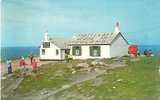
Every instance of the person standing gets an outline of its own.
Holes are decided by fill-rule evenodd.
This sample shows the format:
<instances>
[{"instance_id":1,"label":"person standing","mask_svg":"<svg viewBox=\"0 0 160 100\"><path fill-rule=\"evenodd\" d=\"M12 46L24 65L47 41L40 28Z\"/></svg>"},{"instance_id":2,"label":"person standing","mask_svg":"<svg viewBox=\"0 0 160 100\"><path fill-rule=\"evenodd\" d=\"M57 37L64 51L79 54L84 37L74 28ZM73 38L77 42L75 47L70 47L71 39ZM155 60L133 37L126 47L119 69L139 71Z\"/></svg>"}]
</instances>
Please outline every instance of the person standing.
<instances>
[{"instance_id":1,"label":"person standing","mask_svg":"<svg viewBox=\"0 0 160 100\"><path fill-rule=\"evenodd\" d=\"M13 73L12 72L12 64L11 60L8 59L7 61L8 73L9 74Z\"/></svg>"},{"instance_id":2,"label":"person standing","mask_svg":"<svg viewBox=\"0 0 160 100\"><path fill-rule=\"evenodd\" d=\"M24 59L24 57L21 57L20 63L19 63L22 70L22 73L25 74L26 70L26 65L27 65Z\"/></svg>"},{"instance_id":3,"label":"person standing","mask_svg":"<svg viewBox=\"0 0 160 100\"><path fill-rule=\"evenodd\" d=\"M32 61L34 57L33 56L31 52L29 56L30 60L30 61L32 65Z\"/></svg>"},{"instance_id":4,"label":"person standing","mask_svg":"<svg viewBox=\"0 0 160 100\"><path fill-rule=\"evenodd\" d=\"M37 61L34 59L33 58L32 65L32 71L35 72L37 71Z\"/></svg>"},{"instance_id":5,"label":"person standing","mask_svg":"<svg viewBox=\"0 0 160 100\"><path fill-rule=\"evenodd\" d=\"M146 57L147 55L147 51L148 53L147 49L145 49L144 54Z\"/></svg>"},{"instance_id":6,"label":"person standing","mask_svg":"<svg viewBox=\"0 0 160 100\"><path fill-rule=\"evenodd\" d=\"M151 56L153 54L151 49L149 49L149 55Z\"/></svg>"},{"instance_id":7,"label":"person standing","mask_svg":"<svg viewBox=\"0 0 160 100\"><path fill-rule=\"evenodd\" d=\"M65 60L68 64L69 62L68 54L65 54Z\"/></svg>"}]
</instances>

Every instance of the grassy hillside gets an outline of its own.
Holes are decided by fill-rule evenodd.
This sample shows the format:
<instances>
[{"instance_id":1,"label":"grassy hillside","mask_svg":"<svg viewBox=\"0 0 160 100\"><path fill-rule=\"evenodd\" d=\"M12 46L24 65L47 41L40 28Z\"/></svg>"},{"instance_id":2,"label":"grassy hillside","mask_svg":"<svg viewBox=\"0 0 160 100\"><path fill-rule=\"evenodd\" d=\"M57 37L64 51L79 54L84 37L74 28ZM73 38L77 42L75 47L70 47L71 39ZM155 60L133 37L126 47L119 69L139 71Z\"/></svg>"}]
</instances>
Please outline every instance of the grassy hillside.
<instances>
[{"instance_id":1,"label":"grassy hillside","mask_svg":"<svg viewBox=\"0 0 160 100\"><path fill-rule=\"evenodd\" d=\"M43 99L45 100L49 100L47 99L54 100L61 100L65 98L65 100L159 100L160 92L160 74L159 70L160 66L160 58L156 57L143 57L133 58L125 57L122 59L126 61L126 66L122 67L107 69L105 67L95 68L100 65L95 66L91 65L92 59L83 61L81 60L75 60L68 63L64 62L55 62L43 65L39 68L37 73L36 74L32 74L24 78L24 79L18 87L13 93L14 94L24 96L34 96L34 93L44 90L44 89L48 91L50 95L46 98ZM93 79L91 79L84 81L71 85L75 80L81 80L86 77L88 77L94 75L94 71L89 73L88 71L81 71L77 69L76 68L76 73L72 73L75 66L80 63L85 63L89 65L93 69L98 69L101 71L105 70L106 71L102 74L98 75ZM104 59L99 61L105 64L111 64L115 62L119 62L119 61L112 59ZM67 85L69 86L70 84L70 87L60 90L62 91L56 92L53 96L52 92ZM29 93L33 94L31 95L25 95Z\"/></svg>"},{"instance_id":2,"label":"grassy hillside","mask_svg":"<svg viewBox=\"0 0 160 100\"><path fill-rule=\"evenodd\" d=\"M56 96L56 98L62 98L61 95L64 98L68 96L68 95L75 94L71 96L66 100L82 100L82 97L85 97L94 100L159 100L160 92L160 72L158 72L158 71L160 67L160 60L158 61L159 60L155 57L150 57L148 58L141 58L139 59L141 60L132 62L128 61L128 65L127 67L119 68L111 70L108 71L107 74L102 75L93 80L89 81L76 85L69 89L59 93ZM103 81L98 85L96 86L92 84L97 78L99 82L101 80Z\"/></svg>"}]
</instances>

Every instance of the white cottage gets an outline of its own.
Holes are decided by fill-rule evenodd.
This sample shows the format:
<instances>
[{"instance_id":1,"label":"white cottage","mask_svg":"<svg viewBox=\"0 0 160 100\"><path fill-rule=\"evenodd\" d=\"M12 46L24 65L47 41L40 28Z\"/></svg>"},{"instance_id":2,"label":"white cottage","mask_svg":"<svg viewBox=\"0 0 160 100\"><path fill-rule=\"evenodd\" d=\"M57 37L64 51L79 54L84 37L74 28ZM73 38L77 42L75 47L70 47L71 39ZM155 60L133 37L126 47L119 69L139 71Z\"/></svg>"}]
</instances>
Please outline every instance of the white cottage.
<instances>
[{"instance_id":1,"label":"white cottage","mask_svg":"<svg viewBox=\"0 0 160 100\"><path fill-rule=\"evenodd\" d=\"M121 33L120 31L119 24L120 23L116 23L115 30L115 32L110 32L112 33L106 32L88 33L82 33L78 35L73 37L68 45L70 46L70 53L73 57L73 59L87 59L92 58L90 59L99 58L109 58L114 57L127 55L128 53L128 43Z\"/></svg>"},{"instance_id":2,"label":"white cottage","mask_svg":"<svg viewBox=\"0 0 160 100\"><path fill-rule=\"evenodd\" d=\"M69 52L68 50L70 49L68 48L66 40L62 39L64 40L60 39L52 39L50 38L49 40L48 33L49 32L45 32L44 35L44 39L40 47L40 60L64 60L65 58L65 54Z\"/></svg>"},{"instance_id":3,"label":"white cottage","mask_svg":"<svg viewBox=\"0 0 160 100\"><path fill-rule=\"evenodd\" d=\"M98 58L100 59L105 58L109 58L114 57L127 55L128 53L128 44L127 40L123 37L122 33L120 32L119 23L116 23L115 30L114 32L106 32L88 33L81 33L76 36L73 36L69 41L48 39L48 34L46 31L44 38L44 40L41 46L40 47L40 59L43 60L63 60L65 59L65 55L66 53L70 53L71 56L72 54L73 59L93 59Z\"/></svg>"}]
</instances>

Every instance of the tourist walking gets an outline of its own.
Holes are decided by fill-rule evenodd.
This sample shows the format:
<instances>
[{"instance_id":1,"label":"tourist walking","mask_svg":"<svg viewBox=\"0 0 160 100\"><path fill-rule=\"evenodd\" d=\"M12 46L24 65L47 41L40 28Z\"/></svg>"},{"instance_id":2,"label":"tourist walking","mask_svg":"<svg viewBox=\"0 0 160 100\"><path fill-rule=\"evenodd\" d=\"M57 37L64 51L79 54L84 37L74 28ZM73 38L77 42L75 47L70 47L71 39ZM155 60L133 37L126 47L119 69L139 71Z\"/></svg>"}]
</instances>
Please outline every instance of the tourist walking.
<instances>
[{"instance_id":1,"label":"tourist walking","mask_svg":"<svg viewBox=\"0 0 160 100\"><path fill-rule=\"evenodd\" d=\"M35 72L37 71L37 61L34 59L33 58L32 65L32 71Z\"/></svg>"},{"instance_id":2,"label":"tourist walking","mask_svg":"<svg viewBox=\"0 0 160 100\"><path fill-rule=\"evenodd\" d=\"M7 62L8 74L11 74L12 72L12 64L11 60L8 59Z\"/></svg>"},{"instance_id":3,"label":"tourist walking","mask_svg":"<svg viewBox=\"0 0 160 100\"><path fill-rule=\"evenodd\" d=\"M22 55L19 65L20 63L20 67L23 75L24 74L26 73L26 65L27 65L23 56Z\"/></svg>"}]
</instances>

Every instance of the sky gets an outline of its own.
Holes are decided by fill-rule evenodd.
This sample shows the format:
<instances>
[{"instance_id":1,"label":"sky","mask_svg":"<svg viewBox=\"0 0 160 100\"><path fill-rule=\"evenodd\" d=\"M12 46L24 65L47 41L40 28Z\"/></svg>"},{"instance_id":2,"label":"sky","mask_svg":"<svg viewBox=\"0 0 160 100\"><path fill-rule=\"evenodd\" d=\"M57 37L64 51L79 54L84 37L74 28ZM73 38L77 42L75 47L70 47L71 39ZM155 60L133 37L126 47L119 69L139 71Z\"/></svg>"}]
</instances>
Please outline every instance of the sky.
<instances>
[{"instance_id":1,"label":"sky","mask_svg":"<svg viewBox=\"0 0 160 100\"><path fill-rule=\"evenodd\" d=\"M81 32L114 32L115 23L118 21L120 24L120 28L122 33L129 43L133 44L146 45L160 45L160 11L159 13L160 5L160 0L102 0L2 0L1 3L1 46L39 46L43 39L44 31L48 31L50 37L57 38L67 38L72 36Z\"/></svg>"}]
</instances>

